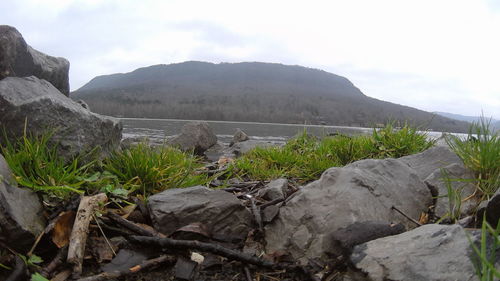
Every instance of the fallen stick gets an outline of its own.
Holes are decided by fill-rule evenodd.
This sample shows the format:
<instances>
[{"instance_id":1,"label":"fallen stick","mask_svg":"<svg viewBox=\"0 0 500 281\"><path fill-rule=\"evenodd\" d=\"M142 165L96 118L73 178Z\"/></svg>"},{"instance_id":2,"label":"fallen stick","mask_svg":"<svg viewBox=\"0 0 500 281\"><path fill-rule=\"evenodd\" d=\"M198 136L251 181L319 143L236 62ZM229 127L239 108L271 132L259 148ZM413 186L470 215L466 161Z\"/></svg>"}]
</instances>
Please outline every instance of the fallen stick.
<instances>
[{"instance_id":1,"label":"fallen stick","mask_svg":"<svg viewBox=\"0 0 500 281\"><path fill-rule=\"evenodd\" d=\"M400 210L394 206L393 206L390 208L396 211L409 220L414 223L418 226L422 226L423 225L419 223L419 222L414 219L410 217Z\"/></svg>"},{"instance_id":2,"label":"fallen stick","mask_svg":"<svg viewBox=\"0 0 500 281\"><path fill-rule=\"evenodd\" d=\"M245 276L247 281L253 281L253 279L251 275L251 273L248 267L249 266L245 266L244 268Z\"/></svg>"},{"instance_id":3,"label":"fallen stick","mask_svg":"<svg viewBox=\"0 0 500 281\"><path fill-rule=\"evenodd\" d=\"M68 251L68 247L66 246L64 247L59 249L58 252L51 262L46 266L43 269L41 273L44 277L49 278L51 277L52 273L57 267L63 263L63 260L65 256L67 256Z\"/></svg>"},{"instance_id":4,"label":"fallen stick","mask_svg":"<svg viewBox=\"0 0 500 281\"><path fill-rule=\"evenodd\" d=\"M96 275L78 279L77 281L100 281L114 279L134 274L146 269L148 269L165 263L169 263L173 264L176 260L176 258L171 256L165 255L161 256L153 259L147 260L140 264L123 271L104 272Z\"/></svg>"},{"instance_id":5,"label":"fallen stick","mask_svg":"<svg viewBox=\"0 0 500 281\"><path fill-rule=\"evenodd\" d=\"M111 212L108 212L107 217L114 222L120 225L133 232L142 236L159 237L161 237L160 233L149 230L139 226L136 224L127 220L116 214Z\"/></svg>"},{"instance_id":6,"label":"fallen stick","mask_svg":"<svg viewBox=\"0 0 500 281\"><path fill-rule=\"evenodd\" d=\"M16 255L15 258L15 266L11 273L7 278L6 281L21 281L26 280L28 271L27 272L27 267L25 263L20 257Z\"/></svg>"},{"instance_id":7,"label":"fallen stick","mask_svg":"<svg viewBox=\"0 0 500 281\"><path fill-rule=\"evenodd\" d=\"M275 205L284 201L286 200L283 198L277 198L273 200L262 204L259 206L262 210L269 206L274 205Z\"/></svg>"},{"instance_id":8,"label":"fallen stick","mask_svg":"<svg viewBox=\"0 0 500 281\"><path fill-rule=\"evenodd\" d=\"M107 201L107 196L103 193L92 196L85 196L81 199L71 233L68 251L67 262L73 265L73 275L78 276L82 271L82 265L88 232L89 225L94 213L95 208L98 207L99 203L103 203Z\"/></svg>"},{"instance_id":9,"label":"fallen stick","mask_svg":"<svg viewBox=\"0 0 500 281\"><path fill-rule=\"evenodd\" d=\"M254 216L256 222L258 226L259 231L262 232L263 232L263 226L262 222L261 209L256 205L255 200L253 197L250 197L251 206L252 212Z\"/></svg>"},{"instance_id":10,"label":"fallen stick","mask_svg":"<svg viewBox=\"0 0 500 281\"><path fill-rule=\"evenodd\" d=\"M127 239L133 242L146 245L164 248L183 249L188 249L208 252L222 256L232 260L235 260L268 268L272 268L277 265L272 262L250 255L215 244L202 242L194 240L179 240L168 238L163 238L139 236L128 236Z\"/></svg>"}]
</instances>

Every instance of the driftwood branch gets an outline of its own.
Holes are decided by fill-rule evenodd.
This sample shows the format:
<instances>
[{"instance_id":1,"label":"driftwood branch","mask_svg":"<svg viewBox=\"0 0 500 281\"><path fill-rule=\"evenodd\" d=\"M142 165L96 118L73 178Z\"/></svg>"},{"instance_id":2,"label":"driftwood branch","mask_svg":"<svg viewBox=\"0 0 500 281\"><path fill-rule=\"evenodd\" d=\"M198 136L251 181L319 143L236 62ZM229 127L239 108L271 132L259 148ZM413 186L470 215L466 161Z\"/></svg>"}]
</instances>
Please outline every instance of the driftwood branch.
<instances>
[{"instance_id":1,"label":"driftwood branch","mask_svg":"<svg viewBox=\"0 0 500 281\"><path fill-rule=\"evenodd\" d=\"M77 277L82 271L82 265L88 232L89 225L95 209L99 204L107 201L107 196L103 193L92 196L85 196L81 199L71 234L68 250L67 262L73 264L73 272Z\"/></svg>"},{"instance_id":2,"label":"driftwood branch","mask_svg":"<svg viewBox=\"0 0 500 281\"><path fill-rule=\"evenodd\" d=\"M134 274L144 270L152 268L161 264L173 264L177 258L166 255L161 256L153 259L147 260L140 264L123 271L104 272L97 275L92 276L79 279L76 281L100 281L114 279Z\"/></svg>"},{"instance_id":3,"label":"driftwood branch","mask_svg":"<svg viewBox=\"0 0 500 281\"><path fill-rule=\"evenodd\" d=\"M232 260L235 260L268 268L272 268L276 265L272 262L250 255L237 251L215 244L202 242L194 240L193 241L183 240L179 240L168 238L162 238L139 236L131 236L126 238L133 242L150 246L163 247L161 248L184 249L188 249L208 252L222 256Z\"/></svg>"}]
</instances>

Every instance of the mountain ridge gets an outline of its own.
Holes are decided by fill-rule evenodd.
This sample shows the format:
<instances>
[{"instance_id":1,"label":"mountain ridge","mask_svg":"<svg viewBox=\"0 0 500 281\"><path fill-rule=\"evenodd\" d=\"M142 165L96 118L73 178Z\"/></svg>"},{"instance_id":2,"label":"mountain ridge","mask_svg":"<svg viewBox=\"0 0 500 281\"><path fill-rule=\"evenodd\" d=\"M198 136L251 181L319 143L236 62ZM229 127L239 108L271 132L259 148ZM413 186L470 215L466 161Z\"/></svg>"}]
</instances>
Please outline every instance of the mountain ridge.
<instances>
[{"instance_id":1,"label":"mountain ridge","mask_svg":"<svg viewBox=\"0 0 500 281\"><path fill-rule=\"evenodd\" d=\"M403 122L407 120L415 125L424 126L433 130L460 132L466 132L467 123L443 117L410 107L379 100L366 96L347 78L321 70L299 66L294 66L272 63L250 62L217 64L205 62L191 61L182 63L154 65L137 69L132 72L99 76L94 78L79 89L71 93L72 98L85 100L95 112L122 117L170 118L287 123L300 123L357 126L368 127L396 120Z\"/></svg>"}]
</instances>

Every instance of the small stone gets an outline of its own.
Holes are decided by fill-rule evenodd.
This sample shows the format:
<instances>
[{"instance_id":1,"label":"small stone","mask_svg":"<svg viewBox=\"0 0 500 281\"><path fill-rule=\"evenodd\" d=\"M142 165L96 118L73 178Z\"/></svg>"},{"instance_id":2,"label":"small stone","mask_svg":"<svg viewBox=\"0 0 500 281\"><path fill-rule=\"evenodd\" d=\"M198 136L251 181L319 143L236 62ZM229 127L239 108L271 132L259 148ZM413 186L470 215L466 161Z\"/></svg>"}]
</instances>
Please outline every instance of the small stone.
<instances>
[{"instance_id":1,"label":"small stone","mask_svg":"<svg viewBox=\"0 0 500 281\"><path fill-rule=\"evenodd\" d=\"M230 144L230 146L234 145L236 143L245 141L249 140L249 139L248 135L239 128L237 128L232 140Z\"/></svg>"},{"instance_id":2,"label":"small stone","mask_svg":"<svg viewBox=\"0 0 500 281\"><path fill-rule=\"evenodd\" d=\"M217 136L213 132L211 128L207 122L188 122L183 126L181 130L181 134L169 140L168 143L171 145L179 147L182 151L193 151L197 154L201 155L208 149L217 143Z\"/></svg>"}]
</instances>

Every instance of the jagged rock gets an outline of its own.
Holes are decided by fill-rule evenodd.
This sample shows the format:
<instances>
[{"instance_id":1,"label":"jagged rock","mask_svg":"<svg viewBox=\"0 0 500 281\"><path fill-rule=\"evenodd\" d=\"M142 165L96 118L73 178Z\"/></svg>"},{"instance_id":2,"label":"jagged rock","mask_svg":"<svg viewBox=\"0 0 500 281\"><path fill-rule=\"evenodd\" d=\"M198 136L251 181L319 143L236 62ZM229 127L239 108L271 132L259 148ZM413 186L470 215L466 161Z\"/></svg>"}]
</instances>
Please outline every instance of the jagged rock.
<instances>
[{"instance_id":1,"label":"jagged rock","mask_svg":"<svg viewBox=\"0 0 500 281\"><path fill-rule=\"evenodd\" d=\"M4 181L5 183L10 185L13 186L17 186L17 182L16 182L12 173L8 165L3 156L3 155L0 154L0 182Z\"/></svg>"},{"instance_id":2,"label":"jagged rock","mask_svg":"<svg viewBox=\"0 0 500 281\"><path fill-rule=\"evenodd\" d=\"M6 25L0 25L0 80L6 77L21 77L34 76L48 81L61 92L68 97L69 93L69 80L68 76L69 68L69 61L63 58L58 58L46 55L32 48L27 44L18 30L13 27Z\"/></svg>"},{"instance_id":3,"label":"jagged rock","mask_svg":"<svg viewBox=\"0 0 500 281\"><path fill-rule=\"evenodd\" d=\"M58 153L65 158L69 158L81 153L87 152L97 147L105 154L118 147L121 137L122 125L117 119L96 114L85 109L74 101L63 95L51 83L32 76L23 78L11 77L0 80L0 128L5 127L9 140L14 141L23 136L25 124L28 134L38 135L53 131L52 141L57 144Z\"/></svg>"},{"instance_id":4,"label":"jagged rock","mask_svg":"<svg viewBox=\"0 0 500 281\"><path fill-rule=\"evenodd\" d=\"M432 174L427 177L424 181L431 190L432 193L436 200L434 211L435 215L439 217L443 217L450 212L450 203L448 195L447 182L445 176L450 179L449 183L451 188L461 194L461 201L460 206L455 203L452 203L454 210L460 207L460 211L456 210L463 216L467 215L474 211L479 203L476 198L472 196L476 190L474 183L470 180L474 180L474 174L469 170L465 168L463 164L453 163L443 168L435 170Z\"/></svg>"},{"instance_id":5,"label":"jagged rock","mask_svg":"<svg viewBox=\"0 0 500 281\"><path fill-rule=\"evenodd\" d=\"M462 162L460 158L447 146L435 146L420 153L402 157L399 159L414 169L422 180L426 179L427 177L437 169L442 168L451 164L456 163L461 164Z\"/></svg>"},{"instance_id":6,"label":"jagged rock","mask_svg":"<svg viewBox=\"0 0 500 281\"><path fill-rule=\"evenodd\" d=\"M480 223L482 222L484 214L486 213L486 218L487 222L495 228L499 222L500 220L500 187L491 198L487 201L483 201L480 206L476 216L477 217L476 221Z\"/></svg>"},{"instance_id":7,"label":"jagged rock","mask_svg":"<svg viewBox=\"0 0 500 281\"><path fill-rule=\"evenodd\" d=\"M220 190L214 190L201 186L175 189L169 189L151 196L148 201L148 206L154 227L159 231L167 235L171 234L181 227L197 222L203 223L213 235L233 237L240 239L245 239L252 223L253 217L247 208L245 208L235 196L227 192Z\"/></svg>"},{"instance_id":8,"label":"jagged rock","mask_svg":"<svg viewBox=\"0 0 500 281\"><path fill-rule=\"evenodd\" d=\"M375 240L356 246L351 256L351 260L354 266L368 275L368 280L375 281L391 280L396 281L414 281L418 280L435 281L447 280L462 281L478 280L472 260L477 260L466 234L463 228L457 225L445 225L429 224L408 232ZM473 241L478 241L479 235L478 231L468 232Z\"/></svg>"},{"instance_id":9,"label":"jagged rock","mask_svg":"<svg viewBox=\"0 0 500 281\"><path fill-rule=\"evenodd\" d=\"M320 179L296 191L281 209L278 216L266 228L267 253L272 253L278 250L289 251L293 257L304 261L308 258L320 257L324 252L326 239L330 233L359 221L375 221L401 223L408 229L416 226L390 207L394 206L414 219L418 219L421 213L426 211L432 203L432 198L428 189L415 172L404 163L396 159L387 159L379 160L369 159L352 163L344 167L331 168L324 172Z\"/></svg>"},{"instance_id":10,"label":"jagged rock","mask_svg":"<svg viewBox=\"0 0 500 281\"><path fill-rule=\"evenodd\" d=\"M45 228L45 220L43 216L43 209L38 197L34 192L28 189L18 188L13 180L9 167L0 154L0 157L0 189L0 240L4 241L8 241L10 247L24 254L31 247L38 236Z\"/></svg>"},{"instance_id":11,"label":"jagged rock","mask_svg":"<svg viewBox=\"0 0 500 281\"><path fill-rule=\"evenodd\" d=\"M181 150L188 151L192 150L197 154L201 154L209 148L217 143L217 136L213 132L211 128L207 122L189 122L184 125L181 130L181 134L169 140L169 144L174 146L178 146Z\"/></svg>"},{"instance_id":12,"label":"jagged rock","mask_svg":"<svg viewBox=\"0 0 500 281\"><path fill-rule=\"evenodd\" d=\"M277 179L270 182L263 188L258 191L258 196L266 200L270 200L271 201L277 199L285 199L287 193L288 185L288 180L283 178L279 179Z\"/></svg>"},{"instance_id":13,"label":"jagged rock","mask_svg":"<svg viewBox=\"0 0 500 281\"><path fill-rule=\"evenodd\" d=\"M241 130L242 129L237 128L232 140L230 144L230 146L234 145L236 143L249 140L249 138L247 134Z\"/></svg>"}]
</instances>

